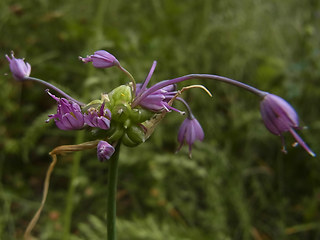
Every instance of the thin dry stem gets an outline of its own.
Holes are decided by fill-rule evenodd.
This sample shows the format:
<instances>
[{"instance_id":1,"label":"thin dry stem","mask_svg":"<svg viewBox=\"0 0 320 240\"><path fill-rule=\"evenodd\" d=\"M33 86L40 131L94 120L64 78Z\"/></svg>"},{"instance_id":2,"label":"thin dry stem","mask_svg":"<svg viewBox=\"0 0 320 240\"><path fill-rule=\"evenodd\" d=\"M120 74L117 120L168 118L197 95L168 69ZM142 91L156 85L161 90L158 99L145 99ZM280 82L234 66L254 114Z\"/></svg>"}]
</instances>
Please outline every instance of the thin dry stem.
<instances>
[{"instance_id":1,"label":"thin dry stem","mask_svg":"<svg viewBox=\"0 0 320 240\"><path fill-rule=\"evenodd\" d=\"M54 168L57 162L57 155L59 154L63 154L72 152L85 150L95 148L98 144L100 140L96 140L94 141L86 142L81 144L75 145L67 145L59 146L55 148L49 153L52 158L52 161L47 171L44 183L44 187L43 191L42 200L39 208L29 223L26 230L24 234L24 239L27 240L32 240L33 238L31 234L31 232L35 226L39 218L43 208L46 201L47 196L50 183L50 178Z\"/></svg>"},{"instance_id":2,"label":"thin dry stem","mask_svg":"<svg viewBox=\"0 0 320 240\"><path fill-rule=\"evenodd\" d=\"M198 88L203 89L211 98L212 96L212 95L210 91L205 87L202 85L189 85L191 86L184 87L180 90L177 93L168 103L170 105L172 105L173 101L180 95L185 91L193 88Z\"/></svg>"},{"instance_id":3,"label":"thin dry stem","mask_svg":"<svg viewBox=\"0 0 320 240\"><path fill-rule=\"evenodd\" d=\"M51 155L53 160L50 165L47 171L45 179L44 184L43 194L41 204L39 208L30 222L25 232L24 237L25 240L30 240L32 239L31 234L30 236L32 230L36 224L39 218L45 203L47 196L50 181L50 177L55 165L57 161L57 159L56 154L52 154L54 155Z\"/></svg>"}]
</instances>

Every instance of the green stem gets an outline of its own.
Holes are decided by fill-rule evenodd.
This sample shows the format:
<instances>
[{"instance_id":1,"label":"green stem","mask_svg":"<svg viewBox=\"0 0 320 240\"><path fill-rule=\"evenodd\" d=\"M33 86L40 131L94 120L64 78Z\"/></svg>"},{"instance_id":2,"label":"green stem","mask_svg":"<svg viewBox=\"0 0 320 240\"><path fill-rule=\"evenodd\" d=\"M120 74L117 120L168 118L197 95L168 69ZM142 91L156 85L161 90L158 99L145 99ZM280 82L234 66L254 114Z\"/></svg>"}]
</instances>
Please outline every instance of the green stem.
<instances>
[{"instance_id":1,"label":"green stem","mask_svg":"<svg viewBox=\"0 0 320 240\"><path fill-rule=\"evenodd\" d=\"M134 78L131 73L124 68L119 64L118 67L121 71L125 73L131 80L133 87L133 93L135 93L136 89L136 83Z\"/></svg>"},{"instance_id":2,"label":"green stem","mask_svg":"<svg viewBox=\"0 0 320 240\"><path fill-rule=\"evenodd\" d=\"M117 190L118 168L118 164L120 148L121 142L119 142L116 147L113 155L108 161L108 184L107 188L108 192L107 199L107 232L108 240L116 240L116 196Z\"/></svg>"},{"instance_id":3,"label":"green stem","mask_svg":"<svg viewBox=\"0 0 320 240\"><path fill-rule=\"evenodd\" d=\"M65 240L69 240L70 238L70 233L71 223L73 210L74 192L75 194L76 184L75 186L76 181L75 181L78 175L81 157L83 152L79 151L81 152L76 152L73 159L73 163L71 171L71 175L70 180L69 187L66 199L66 206L64 214L64 218L63 235L62 239ZM84 132L80 131L77 136L76 143L78 144L82 142L83 142L84 136Z\"/></svg>"}]
</instances>

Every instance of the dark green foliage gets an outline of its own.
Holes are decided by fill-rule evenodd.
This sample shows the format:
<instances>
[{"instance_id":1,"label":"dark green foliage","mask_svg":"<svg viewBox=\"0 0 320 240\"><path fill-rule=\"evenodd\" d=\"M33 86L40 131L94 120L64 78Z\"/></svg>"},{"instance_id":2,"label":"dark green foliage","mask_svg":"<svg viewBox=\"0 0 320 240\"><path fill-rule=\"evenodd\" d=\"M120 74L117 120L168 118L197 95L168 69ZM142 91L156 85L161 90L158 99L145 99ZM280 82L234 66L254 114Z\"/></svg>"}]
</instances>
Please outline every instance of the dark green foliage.
<instances>
[{"instance_id":1,"label":"dark green foliage","mask_svg":"<svg viewBox=\"0 0 320 240\"><path fill-rule=\"evenodd\" d=\"M55 102L44 92L45 88L33 83L18 83L12 78L4 55L14 50L17 57L24 57L32 66L32 75L54 83L73 96L84 102L99 99L101 91L107 93L120 84L130 80L118 69L96 70L89 64L84 66L77 58L103 48L116 56L124 67L132 73L138 82L143 81L154 59L159 62L151 83L191 73L211 73L233 78L281 96L292 104L301 118L301 126L309 126L300 133L316 153L320 154L320 120L319 110L320 94L319 1L288 1L226 0L220 1L200 0L174 1L170 0L110 1L76 0L64 1L20 1L2 0L0 4L0 104L2 112L0 116L0 239L19 239L40 203L44 176L50 161L48 153L56 146L95 139L94 133L86 132L83 136L77 131L61 131L52 124L44 124L47 114L55 111ZM260 118L258 99L253 95L221 83L201 81L213 94L213 99L195 88L184 94L205 132L205 140L194 147L192 160L187 158L187 146L176 154L176 134L183 117L176 113L168 114L147 142L135 148L123 147L120 156L118 203L118 240L169 239L189 240L198 239L264 239L320 239L320 166L319 157L311 158L301 147L291 148L292 136L286 135L288 155L281 154L280 140L265 129ZM105 236L107 163L97 162L95 149L76 156L72 154L60 156L52 179L47 203L34 232L40 239L101 239ZM200 82L193 80L178 86ZM68 188L72 179L73 191Z\"/></svg>"}]
</instances>

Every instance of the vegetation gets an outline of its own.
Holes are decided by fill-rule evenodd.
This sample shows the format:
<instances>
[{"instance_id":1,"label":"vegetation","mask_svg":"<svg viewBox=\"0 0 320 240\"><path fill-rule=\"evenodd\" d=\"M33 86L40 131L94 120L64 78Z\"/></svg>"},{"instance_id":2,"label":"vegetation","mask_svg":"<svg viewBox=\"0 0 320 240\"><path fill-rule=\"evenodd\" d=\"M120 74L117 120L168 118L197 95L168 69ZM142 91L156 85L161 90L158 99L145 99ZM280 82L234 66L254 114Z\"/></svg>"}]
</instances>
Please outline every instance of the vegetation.
<instances>
[{"instance_id":1,"label":"vegetation","mask_svg":"<svg viewBox=\"0 0 320 240\"><path fill-rule=\"evenodd\" d=\"M23 1L2 0L0 4L0 92L0 134L0 239L21 239L26 226L40 204L44 177L50 161L48 154L54 147L65 144L74 144L94 139L92 132L76 131L61 131L51 123L46 124L47 115L56 111L55 101L46 94L43 87L32 83L17 82L12 78L4 55L14 50L17 57L25 57L32 66L32 75L53 83L84 102L99 98L101 91L108 92L121 83L128 83L128 78L116 69L100 70L81 63L77 58L104 49L115 55L140 83L144 80L154 59L158 64L152 82L194 73L211 73L233 78L285 98L294 106L301 118L301 126L309 126L300 133L316 154L320 152L320 117L318 106L320 99L320 73L319 22L320 2L313 0L266 1L250 0L198 1L146 0L132 1L116 0ZM320 239L320 163L318 157L312 159L301 147L291 148L292 136L286 135L288 154L281 153L280 139L268 132L261 121L258 99L253 95L221 83L201 81L213 94L213 99L195 89L184 93L205 132L205 140L196 144L193 150L193 158L189 160L187 146L174 155L178 146L176 138L178 128L183 119L179 114L170 113L147 142L136 148L121 147L119 167L118 206L118 240L167 239L171 240L215 239L219 240L236 239ZM108 164L98 162L94 149L59 157L51 182L47 203L34 232L40 240L69 239L103 239L106 233L105 229Z\"/></svg>"}]
</instances>

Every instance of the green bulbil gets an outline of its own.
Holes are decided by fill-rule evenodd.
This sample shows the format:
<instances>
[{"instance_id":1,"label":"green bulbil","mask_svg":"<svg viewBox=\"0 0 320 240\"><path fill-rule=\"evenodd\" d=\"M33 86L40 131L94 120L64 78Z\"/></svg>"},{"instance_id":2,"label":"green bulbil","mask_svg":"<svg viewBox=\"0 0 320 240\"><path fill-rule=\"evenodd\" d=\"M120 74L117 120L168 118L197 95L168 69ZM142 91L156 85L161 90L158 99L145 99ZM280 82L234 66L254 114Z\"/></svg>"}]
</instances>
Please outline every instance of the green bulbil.
<instances>
[{"instance_id":1,"label":"green bulbil","mask_svg":"<svg viewBox=\"0 0 320 240\"><path fill-rule=\"evenodd\" d=\"M147 121L152 117L153 113L147 110L140 108L131 109L132 95L131 88L126 85L121 85L113 90L108 94L103 95L101 101L105 102L107 107L110 109L112 117L111 120L111 126L108 132L108 140L111 142L117 141L121 139L122 143L127 146L132 147L136 146L144 142L146 138L145 132L141 126L141 123Z\"/></svg>"},{"instance_id":2,"label":"green bulbil","mask_svg":"<svg viewBox=\"0 0 320 240\"><path fill-rule=\"evenodd\" d=\"M129 138L127 134L124 134L122 139L122 143L128 147L135 147L139 145L141 143L136 143Z\"/></svg>"},{"instance_id":3,"label":"green bulbil","mask_svg":"<svg viewBox=\"0 0 320 240\"><path fill-rule=\"evenodd\" d=\"M125 146L130 147L135 147L139 145L140 143L135 142L131 140L127 134L128 133L124 134L123 139L122 137L122 142Z\"/></svg>"},{"instance_id":4,"label":"green bulbil","mask_svg":"<svg viewBox=\"0 0 320 240\"><path fill-rule=\"evenodd\" d=\"M113 142L117 141L124 135L125 131L125 129L120 124L112 123L110 128L107 133L108 133L109 137L108 135L108 141Z\"/></svg>"},{"instance_id":5,"label":"green bulbil","mask_svg":"<svg viewBox=\"0 0 320 240\"><path fill-rule=\"evenodd\" d=\"M144 132L142 127L137 125L133 125L129 127L128 127L126 131L127 136L134 142L139 144L144 142L145 140L145 132Z\"/></svg>"},{"instance_id":6,"label":"green bulbil","mask_svg":"<svg viewBox=\"0 0 320 240\"><path fill-rule=\"evenodd\" d=\"M131 112L131 108L129 104L125 103L126 104L119 104L115 106L114 107L111 111L112 116L112 120L117 121L115 122L125 123L129 118Z\"/></svg>"},{"instance_id":7,"label":"green bulbil","mask_svg":"<svg viewBox=\"0 0 320 240\"><path fill-rule=\"evenodd\" d=\"M154 113L145 109L139 108L134 108L136 109L132 109L132 111L130 113L130 118L132 122L136 123L140 123L145 122L145 121L150 119Z\"/></svg>"},{"instance_id":8,"label":"green bulbil","mask_svg":"<svg viewBox=\"0 0 320 240\"><path fill-rule=\"evenodd\" d=\"M129 86L125 85L121 85L113 90L108 94L110 101L113 106L115 106L119 104L128 104L132 102L132 96L131 89Z\"/></svg>"}]
</instances>

